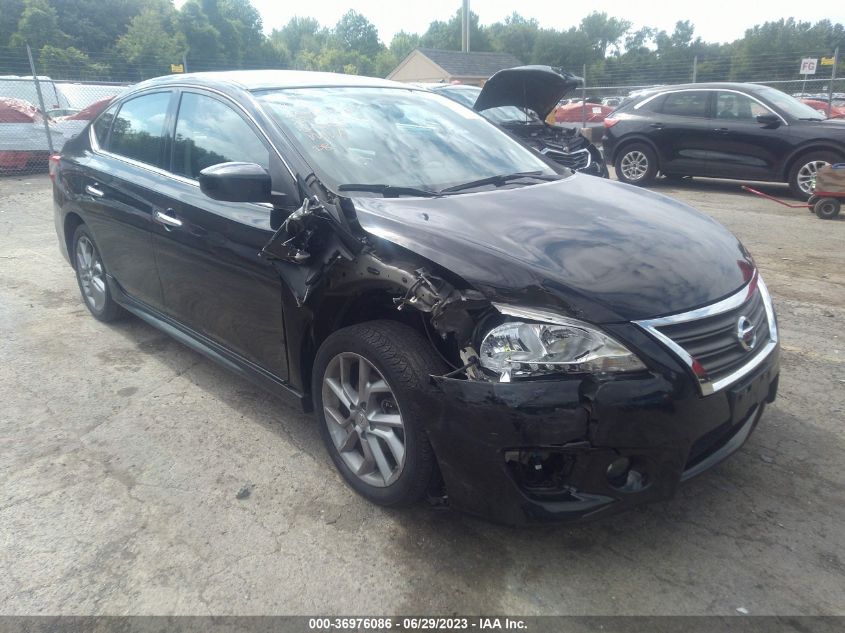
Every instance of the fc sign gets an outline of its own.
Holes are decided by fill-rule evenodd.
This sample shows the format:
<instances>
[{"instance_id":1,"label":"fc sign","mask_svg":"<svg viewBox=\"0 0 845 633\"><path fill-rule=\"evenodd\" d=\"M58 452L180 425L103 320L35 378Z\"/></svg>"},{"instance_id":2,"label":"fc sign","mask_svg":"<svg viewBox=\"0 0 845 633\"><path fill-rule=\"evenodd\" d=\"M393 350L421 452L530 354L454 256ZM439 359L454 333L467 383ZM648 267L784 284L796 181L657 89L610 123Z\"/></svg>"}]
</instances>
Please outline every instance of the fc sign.
<instances>
[{"instance_id":1,"label":"fc sign","mask_svg":"<svg viewBox=\"0 0 845 633\"><path fill-rule=\"evenodd\" d=\"M805 75L812 75L816 74L818 62L818 58L805 58L801 60L800 74Z\"/></svg>"}]
</instances>

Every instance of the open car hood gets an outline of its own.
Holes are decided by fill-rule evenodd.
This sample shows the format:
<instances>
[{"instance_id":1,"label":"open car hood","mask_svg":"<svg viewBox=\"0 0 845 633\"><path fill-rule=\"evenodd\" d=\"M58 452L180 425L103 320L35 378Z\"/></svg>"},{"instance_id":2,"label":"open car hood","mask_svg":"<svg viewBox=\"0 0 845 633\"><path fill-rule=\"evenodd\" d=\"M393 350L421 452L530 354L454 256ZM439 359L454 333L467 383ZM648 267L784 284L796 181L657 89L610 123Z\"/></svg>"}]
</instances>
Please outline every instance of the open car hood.
<instances>
[{"instance_id":1,"label":"open car hood","mask_svg":"<svg viewBox=\"0 0 845 633\"><path fill-rule=\"evenodd\" d=\"M492 108L504 106L512 106L531 109L539 115L541 119L545 119L563 97L578 86L582 80L572 74L557 70L549 66L532 65L511 68L498 71L486 82L474 105L474 109L479 112Z\"/></svg>"}]
</instances>

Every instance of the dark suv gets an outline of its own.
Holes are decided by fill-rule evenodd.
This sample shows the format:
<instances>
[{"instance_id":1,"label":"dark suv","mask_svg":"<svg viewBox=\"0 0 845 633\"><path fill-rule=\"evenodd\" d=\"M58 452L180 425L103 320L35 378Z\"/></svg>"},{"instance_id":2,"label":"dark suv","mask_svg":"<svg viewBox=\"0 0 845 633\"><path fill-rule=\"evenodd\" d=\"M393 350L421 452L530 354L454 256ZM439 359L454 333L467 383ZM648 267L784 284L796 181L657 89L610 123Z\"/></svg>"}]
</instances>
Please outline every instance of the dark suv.
<instances>
[{"instance_id":1,"label":"dark suv","mask_svg":"<svg viewBox=\"0 0 845 633\"><path fill-rule=\"evenodd\" d=\"M51 165L58 243L74 268L84 302L94 317L104 322L131 313L272 392L314 410L323 440L334 464L351 487L375 503L401 507L427 496L456 508L511 523L592 518L672 495L680 484L737 451L776 395L779 369L777 324L769 293L751 257L730 232L688 206L640 189L572 172L530 150L475 112L437 94L382 80L296 71L256 71L169 76L140 84L115 100L82 134L69 141Z\"/></svg>"},{"instance_id":2,"label":"dark suv","mask_svg":"<svg viewBox=\"0 0 845 633\"><path fill-rule=\"evenodd\" d=\"M822 165L845 161L845 121L826 120L822 114L781 91L762 85L735 83L710 83L663 87L640 92L605 119L604 152L608 161L615 166L617 178L631 184L649 184L659 172L668 177L697 176L779 182L787 182L795 196L806 199L811 195L816 173Z\"/></svg>"}]
</instances>

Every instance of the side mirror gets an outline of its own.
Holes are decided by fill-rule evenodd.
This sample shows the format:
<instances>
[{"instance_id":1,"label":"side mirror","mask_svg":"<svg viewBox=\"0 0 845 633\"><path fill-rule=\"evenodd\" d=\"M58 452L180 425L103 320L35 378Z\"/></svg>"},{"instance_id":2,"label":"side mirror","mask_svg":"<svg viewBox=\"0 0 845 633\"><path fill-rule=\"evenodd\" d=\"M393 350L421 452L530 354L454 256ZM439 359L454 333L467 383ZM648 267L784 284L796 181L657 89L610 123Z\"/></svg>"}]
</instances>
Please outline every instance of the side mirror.
<instances>
[{"instance_id":1,"label":"side mirror","mask_svg":"<svg viewBox=\"0 0 845 633\"><path fill-rule=\"evenodd\" d=\"M756 117L756 121L760 124L766 127L775 128L779 126L781 122L780 118L774 114L761 114Z\"/></svg>"},{"instance_id":2,"label":"side mirror","mask_svg":"<svg viewBox=\"0 0 845 633\"><path fill-rule=\"evenodd\" d=\"M210 198L221 201L232 202L267 203L273 202L271 178L270 174L262 166L252 163L228 162L211 166L202 170L199 175L199 183L201 191Z\"/></svg>"}]
</instances>

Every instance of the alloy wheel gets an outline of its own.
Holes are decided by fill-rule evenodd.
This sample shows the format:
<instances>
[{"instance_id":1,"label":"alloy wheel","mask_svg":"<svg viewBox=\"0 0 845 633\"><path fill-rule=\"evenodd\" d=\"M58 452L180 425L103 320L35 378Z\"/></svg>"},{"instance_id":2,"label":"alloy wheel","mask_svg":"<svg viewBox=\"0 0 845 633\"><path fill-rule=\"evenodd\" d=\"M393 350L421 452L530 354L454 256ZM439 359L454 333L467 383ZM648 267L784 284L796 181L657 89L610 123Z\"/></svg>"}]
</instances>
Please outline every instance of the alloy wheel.
<instances>
[{"instance_id":1,"label":"alloy wheel","mask_svg":"<svg viewBox=\"0 0 845 633\"><path fill-rule=\"evenodd\" d=\"M620 164L620 168L625 178L630 181L637 181L643 178L649 169L648 159L644 153L635 149L625 154L622 158Z\"/></svg>"},{"instance_id":2,"label":"alloy wheel","mask_svg":"<svg viewBox=\"0 0 845 633\"><path fill-rule=\"evenodd\" d=\"M394 483L400 475L405 464L405 430L400 410L392 389L377 368L363 356L348 351L337 355L329 362L323 377L322 388L322 399L325 415L325 421L334 445L343 461L352 473L364 482L375 487L386 487Z\"/></svg>"},{"instance_id":3,"label":"alloy wheel","mask_svg":"<svg viewBox=\"0 0 845 633\"><path fill-rule=\"evenodd\" d=\"M106 283L103 265L93 244L87 236L83 235L77 240L76 253L77 272L84 297L90 308L96 312L102 312L106 302Z\"/></svg>"},{"instance_id":4,"label":"alloy wheel","mask_svg":"<svg viewBox=\"0 0 845 633\"><path fill-rule=\"evenodd\" d=\"M799 170L797 174L797 184L801 191L807 195L811 195L815 187L815 183L817 175L819 169L829 164L828 162L816 160L804 164Z\"/></svg>"}]
</instances>

